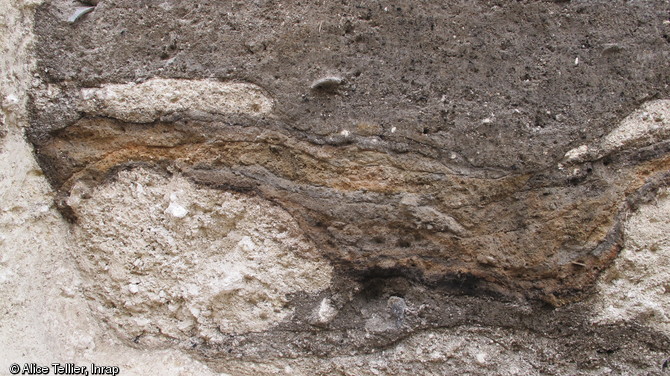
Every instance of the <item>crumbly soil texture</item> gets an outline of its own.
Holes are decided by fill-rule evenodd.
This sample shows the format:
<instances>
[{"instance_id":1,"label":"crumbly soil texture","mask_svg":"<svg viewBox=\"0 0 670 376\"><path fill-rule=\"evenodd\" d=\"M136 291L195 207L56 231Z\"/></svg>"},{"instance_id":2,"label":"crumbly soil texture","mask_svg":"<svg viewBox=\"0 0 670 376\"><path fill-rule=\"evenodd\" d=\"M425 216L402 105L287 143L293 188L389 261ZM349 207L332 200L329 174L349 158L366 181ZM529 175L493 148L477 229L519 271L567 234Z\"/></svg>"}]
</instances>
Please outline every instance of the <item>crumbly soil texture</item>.
<instances>
[{"instance_id":1,"label":"crumbly soil texture","mask_svg":"<svg viewBox=\"0 0 670 376\"><path fill-rule=\"evenodd\" d=\"M670 4L664 0L634 1L264 1L149 1L103 0L89 13L71 22L77 1L52 0L38 7L35 21L38 85L33 92L29 136L40 164L53 187L62 213L84 231L81 268L92 279L100 270L93 260L100 255L106 231L88 218L86 200L136 173L171 179L185 177L197 188L255 203L284 222L271 226L280 244L284 226L303 241L280 256L299 265L330 265L333 282L317 290L276 287L267 316L281 321L257 331L215 329L217 325L181 307L194 324L169 335L159 329L132 329L132 319L114 327L128 343L172 343L210 360L344 356L378 351L426 329L466 327L507 328L551 339L560 356L540 359L549 373L556 364L626 371L625 363L654 373L668 346L667 336L632 325L591 325L581 300L589 296L600 273L609 267L623 245L623 220L670 181L669 111L670 83ZM123 302L100 292L121 282L110 274L108 286L92 285L89 295L102 306L108 321L125 314ZM170 197L166 213L177 219L196 213L206 217L208 209L190 207ZM259 297L249 297L241 306L252 307ZM245 239L234 227L224 233ZM262 235L247 236L262 244ZM643 136L629 129L648 129Z\"/></svg>"}]
</instances>

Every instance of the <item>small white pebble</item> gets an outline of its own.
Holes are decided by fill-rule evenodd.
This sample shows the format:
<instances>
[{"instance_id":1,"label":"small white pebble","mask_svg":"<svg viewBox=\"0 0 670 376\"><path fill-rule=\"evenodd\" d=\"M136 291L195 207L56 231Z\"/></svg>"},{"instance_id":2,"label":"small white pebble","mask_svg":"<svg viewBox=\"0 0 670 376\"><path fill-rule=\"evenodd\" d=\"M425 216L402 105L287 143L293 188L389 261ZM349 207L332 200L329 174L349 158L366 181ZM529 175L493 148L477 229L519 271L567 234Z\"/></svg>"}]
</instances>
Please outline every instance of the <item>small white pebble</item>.
<instances>
[{"instance_id":1,"label":"small white pebble","mask_svg":"<svg viewBox=\"0 0 670 376\"><path fill-rule=\"evenodd\" d=\"M167 209L165 211L166 214L169 214L177 218L181 218L185 217L188 213L188 210L183 207L175 202L171 202Z\"/></svg>"},{"instance_id":2,"label":"small white pebble","mask_svg":"<svg viewBox=\"0 0 670 376\"><path fill-rule=\"evenodd\" d=\"M349 131L345 129L346 130L342 130L340 133L342 136L347 137L351 134L350 133Z\"/></svg>"},{"instance_id":3,"label":"small white pebble","mask_svg":"<svg viewBox=\"0 0 670 376\"><path fill-rule=\"evenodd\" d=\"M3 102L2 105L6 110L15 111L19 106L19 98L14 94L10 94L5 97Z\"/></svg>"},{"instance_id":4,"label":"small white pebble","mask_svg":"<svg viewBox=\"0 0 670 376\"><path fill-rule=\"evenodd\" d=\"M61 289L61 294L66 297L71 298L75 296L76 294L76 292L74 288L70 286L64 287L66 286L62 286Z\"/></svg>"},{"instance_id":5,"label":"small white pebble","mask_svg":"<svg viewBox=\"0 0 670 376\"><path fill-rule=\"evenodd\" d=\"M251 252L256 249L256 245L249 236L243 236L241 240L237 243L243 251L247 252Z\"/></svg>"},{"instance_id":6,"label":"small white pebble","mask_svg":"<svg viewBox=\"0 0 670 376\"><path fill-rule=\"evenodd\" d=\"M587 145L582 145L578 147L573 149L572 149L566 153L564 157L568 162L579 161L584 159L584 158L588 157L589 153L589 149Z\"/></svg>"},{"instance_id":7,"label":"small white pebble","mask_svg":"<svg viewBox=\"0 0 670 376\"><path fill-rule=\"evenodd\" d=\"M317 314L317 322L324 324L330 322L336 316L338 312L336 308L332 304L331 300L325 297L321 302L318 309Z\"/></svg>"}]
</instances>

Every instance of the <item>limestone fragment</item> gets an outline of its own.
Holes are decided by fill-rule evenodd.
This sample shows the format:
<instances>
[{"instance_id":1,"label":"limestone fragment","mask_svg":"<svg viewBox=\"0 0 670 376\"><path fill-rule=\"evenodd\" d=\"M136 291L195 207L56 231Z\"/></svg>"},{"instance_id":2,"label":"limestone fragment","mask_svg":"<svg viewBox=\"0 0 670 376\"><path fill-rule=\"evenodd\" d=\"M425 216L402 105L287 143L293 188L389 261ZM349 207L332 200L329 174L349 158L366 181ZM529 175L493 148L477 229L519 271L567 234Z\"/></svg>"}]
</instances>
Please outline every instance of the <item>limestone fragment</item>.
<instances>
[{"instance_id":1,"label":"limestone fragment","mask_svg":"<svg viewBox=\"0 0 670 376\"><path fill-rule=\"evenodd\" d=\"M242 333L265 330L287 317L294 309L288 297L296 293L318 293L329 286L332 276L332 269L329 264L313 257L315 251L309 241L301 235L294 221L286 212L260 199L206 188L197 188L183 177L166 178L150 170L138 169L120 172L115 182L95 188L86 200L71 200L80 224L74 236L81 249L76 256L85 278L84 293L101 303L97 310L104 320L121 333L122 337L132 339L139 335L156 340L175 339L189 343L194 340L216 343L227 333ZM329 301L323 301L318 311L319 320L326 323L337 313ZM165 214L176 217L178 221L165 220ZM171 201L167 209L163 209L166 196ZM143 194L136 194L137 186L143 186ZM286 237L287 231L294 236Z\"/></svg>"},{"instance_id":2,"label":"limestone fragment","mask_svg":"<svg viewBox=\"0 0 670 376\"><path fill-rule=\"evenodd\" d=\"M670 333L670 294L670 239L667 235L670 231L670 191L666 188L659 195L657 201L642 206L626 223L626 243L615 263L601 278L598 284L598 295L595 299L593 322L601 323L616 323L633 320L649 325L667 334Z\"/></svg>"},{"instance_id":3,"label":"limestone fragment","mask_svg":"<svg viewBox=\"0 0 670 376\"><path fill-rule=\"evenodd\" d=\"M129 122L147 123L159 120L161 116L181 112L202 112L212 114L245 114L251 116L258 116L269 113L273 106L272 100L264 94L263 90L256 85L245 83L226 83L210 79L195 80L154 78L142 83L110 84L97 88L86 88L81 90L80 97L79 109L91 115L110 117Z\"/></svg>"},{"instance_id":4,"label":"limestone fragment","mask_svg":"<svg viewBox=\"0 0 670 376\"><path fill-rule=\"evenodd\" d=\"M670 138L670 100L656 100L647 103L624 119L617 127L598 142L588 145L582 145L567 152L564 158L565 163L579 163L604 157L610 154L629 149L644 147Z\"/></svg>"},{"instance_id":5,"label":"limestone fragment","mask_svg":"<svg viewBox=\"0 0 670 376\"><path fill-rule=\"evenodd\" d=\"M565 161L569 163L574 162L582 162L589 154L589 149L587 145L582 145L574 149L572 149L565 154Z\"/></svg>"}]
</instances>

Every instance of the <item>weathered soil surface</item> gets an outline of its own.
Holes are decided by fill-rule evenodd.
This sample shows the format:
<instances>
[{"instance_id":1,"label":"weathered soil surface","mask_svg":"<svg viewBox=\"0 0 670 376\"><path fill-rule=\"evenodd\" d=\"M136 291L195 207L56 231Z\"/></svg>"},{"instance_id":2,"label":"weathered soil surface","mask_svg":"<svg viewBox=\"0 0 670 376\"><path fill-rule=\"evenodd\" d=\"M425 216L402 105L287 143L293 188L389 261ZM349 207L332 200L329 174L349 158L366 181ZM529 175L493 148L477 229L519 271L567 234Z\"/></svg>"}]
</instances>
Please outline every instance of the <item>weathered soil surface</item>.
<instances>
[{"instance_id":1,"label":"weathered soil surface","mask_svg":"<svg viewBox=\"0 0 670 376\"><path fill-rule=\"evenodd\" d=\"M489 333L502 341L521 332L552 339L557 354L541 354L533 367L540 372L563 372L569 365L588 370L608 366L623 372L627 363L651 372L669 346L667 335L631 323L591 325L585 304L599 275L612 264L624 243L624 220L641 205L654 201L658 190L670 184L670 4L666 1L151 1L102 0L93 11L73 22L67 22L78 3L54 0L39 6L35 20L38 82L31 99L31 123L27 133L62 212L72 223L81 245L80 266L91 282L87 295L100 304L101 314L125 341L141 344L175 344L215 364L220 358L261 362L267 358L350 356L378 351L429 329L486 327L515 333ZM164 287L186 275L129 264L110 249L127 249L146 261L158 230L185 236L175 241L188 247L199 238L188 231L199 226L213 245L218 239L234 239L240 259L251 260L262 247L281 248L277 263L289 269L302 265L320 271L294 280L313 288L278 285L272 293L254 295L229 275L211 307L234 301L238 308L273 302L259 311L263 325L225 327L232 319L224 314L218 322L199 308L195 314L189 297ZM277 222L255 230L249 225L260 214L212 215L207 203L223 204L207 195L231 195L236 201L252 202ZM135 287L117 295L126 283L143 286L168 308L163 322L138 324L128 318L156 309L126 301L139 293ZM118 214L119 221L139 218L136 225L121 227L125 233L107 231L114 219L100 216L105 210ZM240 274L240 281L263 281L259 290L272 285L266 269ZM140 207L171 205L149 215L150 209L135 210L129 197L152 192ZM162 187L179 186L186 199ZM164 209L173 222L156 218ZM225 224L202 225L210 217ZM190 319L194 324L182 327L174 323ZM284 233L301 243L289 244ZM218 257L214 250L203 263Z\"/></svg>"}]
</instances>

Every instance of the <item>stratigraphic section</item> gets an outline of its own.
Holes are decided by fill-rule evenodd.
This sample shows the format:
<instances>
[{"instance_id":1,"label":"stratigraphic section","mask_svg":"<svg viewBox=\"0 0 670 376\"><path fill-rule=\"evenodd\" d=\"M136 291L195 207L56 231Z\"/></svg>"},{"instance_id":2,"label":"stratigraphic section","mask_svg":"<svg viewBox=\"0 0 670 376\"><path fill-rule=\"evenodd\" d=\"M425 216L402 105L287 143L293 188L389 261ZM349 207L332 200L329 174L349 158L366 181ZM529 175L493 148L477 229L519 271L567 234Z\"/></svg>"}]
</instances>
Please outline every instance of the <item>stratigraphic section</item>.
<instances>
[{"instance_id":1,"label":"stratigraphic section","mask_svg":"<svg viewBox=\"0 0 670 376\"><path fill-rule=\"evenodd\" d=\"M69 2L56 0L37 10L39 70L45 83L32 100L34 118L28 133L43 168L58 193L59 208L75 223L81 218L66 200L75 184L106 185L119 169L142 165L187 176L195 183L223 191L241 193L275 203L288 213L325 259L349 278L363 280L377 276L402 276L423 284L470 292L486 291L514 297L539 298L557 306L579 298L616 256L622 243L622 221L645 193L667 182L657 176L670 169L670 144L667 130L668 82L667 4L660 0L638 3L550 2L516 3L400 2L389 8L376 2L315 4L270 2L247 8L231 3L206 3L194 8L188 1L147 7L131 1L101 2L76 24L64 22L73 11ZM178 206L170 208L173 215L185 214Z\"/></svg>"},{"instance_id":2,"label":"stratigraphic section","mask_svg":"<svg viewBox=\"0 0 670 376\"><path fill-rule=\"evenodd\" d=\"M262 199L195 186L182 177L168 177L149 169L139 168L119 173L111 183L91 189L82 184L75 185L68 201L80 220L73 233L80 250L74 255L86 279L86 294L95 301L97 313L126 339L151 343L157 339L175 339L186 347L200 343L217 344L226 335L261 331L269 328L291 315L295 308L291 301L291 294L316 293L330 286L332 267L317 258L318 251L302 234L291 217L283 210Z\"/></svg>"},{"instance_id":3,"label":"stratigraphic section","mask_svg":"<svg viewBox=\"0 0 670 376\"><path fill-rule=\"evenodd\" d=\"M192 115L200 113L211 114L236 114L263 115L271 111L273 106L272 100L266 96L258 86L246 83L225 83L214 80L187 80L154 78L141 83L115 84L105 85L99 88L86 88L81 90L80 97L79 110L88 113L115 118L126 122L147 123L159 120L161 116L177 113L187 113Z\"/></svg>"},{"instance_id":4,"label":"stratigraphic section","mask_svg":"<svg viewBox=\"0 0 670 376\"><path fill-rule=\"evenodd\" d=\"M667 337L624 320L635 317L665 325L664 298L652 299L667 282L659 276L652 285L636 278L664 265L663 254L626 253L601 285L601 299L614 307L599 321L610 324L592 325L589 305L571 304L553 311L534 299L562 306L590 294L598 277L612 265L624 243L626 225L632 243L656 253L665 246L640 224L634 232L627 218L670 183L668 7L667 0L636 2L552 1L522 2L419 2L400 0L389 6L370 0L355 2L265 1L247 7L238 2L140 2L128 0L99 1L93 11L73 22L66 22L77 5L68 0L51 0L38 8L35 22L37 63L28 135L43 170L55 190L58 207L71 222L77 245L75 258L85 280L85 294L101 319L139 349L155 345L187 348L218 371L239 374L439 374L501 372L506 374L655 373L666 356ZM633 307L621 305L623 288L640 293Z\"/></svg>"}]
</instances>

